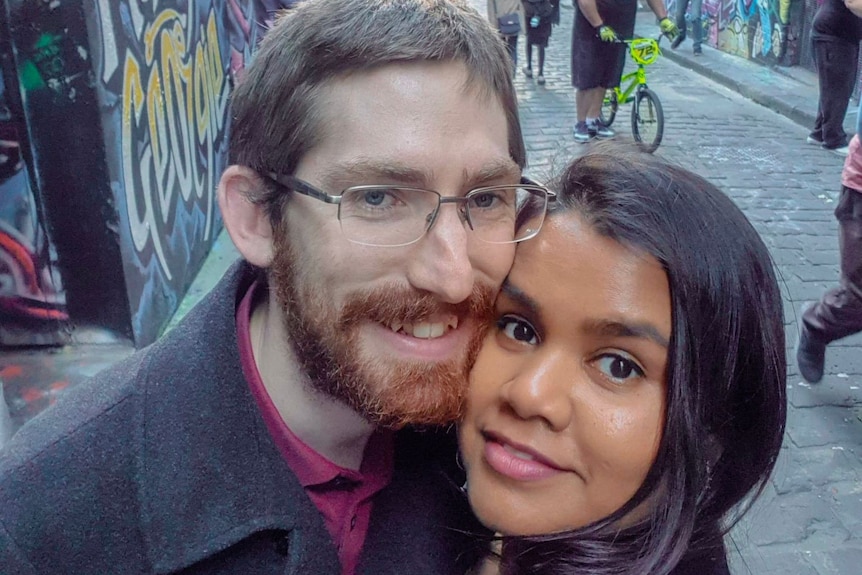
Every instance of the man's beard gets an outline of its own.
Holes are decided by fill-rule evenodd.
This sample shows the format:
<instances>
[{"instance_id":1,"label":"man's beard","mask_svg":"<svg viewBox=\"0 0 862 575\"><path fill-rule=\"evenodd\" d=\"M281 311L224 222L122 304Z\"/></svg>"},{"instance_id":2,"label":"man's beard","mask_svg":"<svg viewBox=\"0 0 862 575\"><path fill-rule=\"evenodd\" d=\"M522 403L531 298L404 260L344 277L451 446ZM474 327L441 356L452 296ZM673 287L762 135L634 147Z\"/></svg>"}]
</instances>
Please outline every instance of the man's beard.
<instances>
[{"instance_id":1,"label":"man's beard","mask_svg":"<svg viewBox=\"0 0 862 575\"><path fill-rule=\"evenodd\" d=\"M346 404L374 424L395 429L408 425L439 425L453 422L461 416L469 373L492 315L495 292L489 285L476 286L469 300L453 305L439 302L434 296L399 286L384 286L350 294L340 310L334 309L326 295L320 293L299 268L298 259L285 239L283 229L276 233L275 255L270 271L269 280L282 312L287 335L299 365L308 377L313 389ZM392 322L415 323L440 313L456 315L460 325L469 318L475 327L464 355L442 362L394 361L382 353L372 358L363 358L359 338L359 326L367 322L375 322L388 327Z\"/></svg>"}]
</instances>

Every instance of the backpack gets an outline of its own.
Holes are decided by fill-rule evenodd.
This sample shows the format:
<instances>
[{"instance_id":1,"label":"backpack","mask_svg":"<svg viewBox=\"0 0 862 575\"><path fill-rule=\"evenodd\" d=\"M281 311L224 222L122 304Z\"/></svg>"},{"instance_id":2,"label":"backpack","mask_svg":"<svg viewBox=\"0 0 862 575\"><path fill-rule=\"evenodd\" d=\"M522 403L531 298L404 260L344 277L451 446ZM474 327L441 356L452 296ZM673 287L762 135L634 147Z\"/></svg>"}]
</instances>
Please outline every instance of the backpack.
<instances>
[{"instance_id":1,"label":"backpack","mask_svg":"<svg viewBox=\"0 0 862 575\"><path fill-rule=\"evenodd\" d=\"M551 0L523 0L523 4L524 6L526 19L528 20L534 16L538 16L541 19L550 18L554 11L554 7Z\"/></svg>"}]
</instances>

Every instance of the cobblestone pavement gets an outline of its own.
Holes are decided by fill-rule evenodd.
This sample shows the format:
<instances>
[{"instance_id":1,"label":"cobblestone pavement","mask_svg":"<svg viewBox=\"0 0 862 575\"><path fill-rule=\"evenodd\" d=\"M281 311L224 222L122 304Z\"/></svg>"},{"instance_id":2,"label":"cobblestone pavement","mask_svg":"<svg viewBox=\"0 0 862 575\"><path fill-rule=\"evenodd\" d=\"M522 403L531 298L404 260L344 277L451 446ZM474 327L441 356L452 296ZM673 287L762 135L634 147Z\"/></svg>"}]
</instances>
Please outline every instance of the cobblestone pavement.
<instances>
[{"instance_id":1,"label":"cobblestone pavement","mask_svg":"<svg viewBox=\"0 0 862 575\"><path fill-rule=\"evenodd\" d=\"M734 574L855 575L862 573L862 337L855 335L828 348L825 380L816 386L806 385L799 376L793 359L798 309L803 301L816 298L838 278L837 227L832 214L838 194L843 158L805 143L806 128L664 58L649 68L650 87L661 96L666 119L665 139L657 153L710 179L734 199L762 234L774 257L783 286L787 332L789 416L785 445L773 481L753 510L731 534ZM519 72L516 78L532 176L545 177L588 147L573 142L574 98L568 75L573 10L563 7L561 25L554 29L545 69L546 84L543 88ZM622 139L631 139L627 105L614 125ZM523 66L524 49L521 37L519 58ZM484 10L484 2L472 0L478 9Z\"/></svg>"}]
</instances>

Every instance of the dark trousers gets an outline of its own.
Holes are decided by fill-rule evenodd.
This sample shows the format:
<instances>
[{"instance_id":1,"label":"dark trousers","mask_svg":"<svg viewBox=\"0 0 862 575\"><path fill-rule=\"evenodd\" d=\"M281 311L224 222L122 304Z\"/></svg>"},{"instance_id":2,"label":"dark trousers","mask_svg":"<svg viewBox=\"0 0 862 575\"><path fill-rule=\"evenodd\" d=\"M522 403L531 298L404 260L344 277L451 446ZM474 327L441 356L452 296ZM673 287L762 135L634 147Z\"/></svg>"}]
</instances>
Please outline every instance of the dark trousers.
<instances>
[{"instance_id":1,"label":"dark trousers","mask_svg":"<svg viewBox=\"0 0 862 575\"><path fill-rule=\"evenodd\" d=\"M839 243L841 266L841 276L839 286L826 292L819 302L807 309L802 318L804 328L812 339L825 343L862 331L862 193L843 186L835 215L839 223Z\"/></svg>"},{"instance_id":2,"label":"dark trousers","mask_svg":"<svg viewBox=\"0 0 862 575\"><path fill-rule=\"evenodd\" d=\"M508 36L504 36L504 41L506 42L507 50L513 66L513 74L517 69L517 52L518 34Z\"/></svg>"},{"instance_id":3,"label":"dark trousers","mask_svg":"<svg viewBox=\"0 0 862 575\"><path fill-rule=\"evenodd\" d=\"M817 68L819 83L819 94L818 111L812 137L822 142L823 146L830 149L848 145L848 137L843 128L844 119L853 90L853 85L858 62L858 45L841 40L826 40L817 38L812 41L815 64Z\"/></svg>"}]
</instances>

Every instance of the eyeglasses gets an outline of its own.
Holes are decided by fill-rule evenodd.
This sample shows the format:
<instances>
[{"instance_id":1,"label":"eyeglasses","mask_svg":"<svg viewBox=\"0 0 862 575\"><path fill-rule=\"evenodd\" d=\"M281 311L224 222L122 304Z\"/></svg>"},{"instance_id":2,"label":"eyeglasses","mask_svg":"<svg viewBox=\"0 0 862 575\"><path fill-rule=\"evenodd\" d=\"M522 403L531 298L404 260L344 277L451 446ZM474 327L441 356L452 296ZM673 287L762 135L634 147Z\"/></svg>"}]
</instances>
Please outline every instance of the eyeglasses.
<instances>
[{"instance_id":1,"label":"eyeglasses","mask_svg":"<svg viewBox=\"0 0 862 575\"><path fill-rule=\"evenodd\" d=\"M434 226L442 203L459 203L460 215L479 240L494 244L506 244L520 242L534 237L541 229L549 203L556 200L556 193L524 177L519 185L500 185L477 188L463 196L445 197L434 191L408 187L385 185L360 185L347 188L339 195L331 195L294 176L266 172L262 174L283 188L338 206L338 219L345 238L352 243L378 247L397 247L409 245L421 239Z\"/></svg>"}]
</instances>

